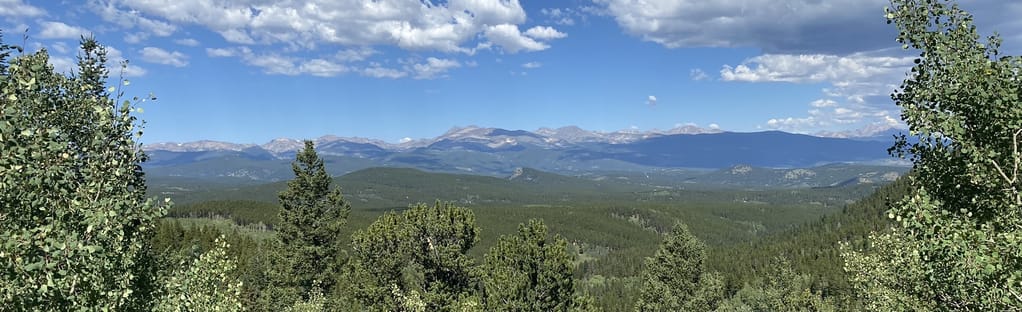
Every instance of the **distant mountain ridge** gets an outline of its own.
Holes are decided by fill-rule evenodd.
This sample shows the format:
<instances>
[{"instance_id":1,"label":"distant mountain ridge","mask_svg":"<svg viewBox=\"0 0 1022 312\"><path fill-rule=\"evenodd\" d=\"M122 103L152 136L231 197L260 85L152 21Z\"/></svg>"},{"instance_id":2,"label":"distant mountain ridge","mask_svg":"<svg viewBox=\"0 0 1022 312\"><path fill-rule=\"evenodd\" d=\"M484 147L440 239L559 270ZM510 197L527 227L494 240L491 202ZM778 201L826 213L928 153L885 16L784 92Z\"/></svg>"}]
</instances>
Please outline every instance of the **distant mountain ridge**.
<instances>
[{"instance_id":1,"label":"distant mountain ridge","mask_svg":"<svg viewBox=\"0 0 1022 312\"><path fill-rule=\"evenodd\" d=\"M718 169L741 165L769 168L801 168L833 163L888 163L893 160L886 152L893 138L831 138L773 131L742 133L687 126L667 130L598 132L571 126L554 129L547 128L531 131L469 126L454 128L435 138L409 141L395 144L373 139L353 137L324 136L314 140L319 154L340 174L371 167L408 167L432 171L504 176L512 174L515 169L524 167L559 173L610 172L642 172L667 168L689 168ZM278 138L261 145L208 141L143 145L152 157L145 165L150 174L185 177L226 177L271 180L286 178L290 168L287 164L304 144L299 139Z\"/></svg>"},{"instance_id":2,"label":"distant mountain ridge","mask_svg":"<svg viewBox=\"0 0 1022 312\"><path fill-rule=\"evenodd\" d=\"M717 128L703 128L692 125L683 125L667 130L654 129L649 131L625 130L606 132L586 130L576 126L568 126L557 128L541 128L534 131L518 130L509 130L498 128L489 128L471 125L464 127L454 127L436 138L414 140L410 139L397 143L389 143L382 140L359 137L346 137L331 135L325 135L313 140L317 146L332 143L351 143L370 144L386 150L406 150L424 147L443 141L462 141L469 140L495 146L513 144L520 140L532 144L545 144L553 146L582 143L597 143L624 144L660 136L682 134L708 134L725 132ZM144 150L159 150L177 152L216 151L239 151L257 146L274 154L289 156L303 147L303 140L291 138L277 138L263 144L240 143L206 140L187 142L162 142L144 145ZM837 138L873 138L877 132L860 133L856 132L820 132L813 136Z\"/></svg>"}]
</instances>

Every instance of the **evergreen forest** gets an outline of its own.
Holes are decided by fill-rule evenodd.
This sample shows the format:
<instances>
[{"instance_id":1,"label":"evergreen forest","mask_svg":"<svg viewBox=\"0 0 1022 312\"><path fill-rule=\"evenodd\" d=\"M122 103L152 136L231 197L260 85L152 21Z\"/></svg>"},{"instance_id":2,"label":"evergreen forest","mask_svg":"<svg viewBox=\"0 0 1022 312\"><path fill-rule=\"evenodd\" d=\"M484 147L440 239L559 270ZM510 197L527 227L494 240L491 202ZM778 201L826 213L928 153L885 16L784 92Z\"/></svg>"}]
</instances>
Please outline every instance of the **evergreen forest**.
<instances>
[{"instance_id":1,"label":"evergreen forest","mask_svg":"<svg viewBox=\"0 0 1022 312\"><path fill-rule=\"evenodd\" d=\"M894 182L806 188L649 188L622 182L596 181L523 168L518 174L528 179L509 179L398 168L372 168L334 177L312 141L305 141L291 163L291 179L279 183L224 185L162 180L147 176L143 164L149 159L140 142L144 128L136 106L156 96L134 97L127 81L106 65L108 50L93 38L82 37L76 69L70 75L54 71L46 51L0 42L0 311L1022 311L1022 152L1022 57L1000 54L1000 36L981 37L970 14L948 0L895 0L882 12L905 50L919 56L892 97L909 129L887 152L912 163L911 171Z\"/></svg>"}]
</instances>

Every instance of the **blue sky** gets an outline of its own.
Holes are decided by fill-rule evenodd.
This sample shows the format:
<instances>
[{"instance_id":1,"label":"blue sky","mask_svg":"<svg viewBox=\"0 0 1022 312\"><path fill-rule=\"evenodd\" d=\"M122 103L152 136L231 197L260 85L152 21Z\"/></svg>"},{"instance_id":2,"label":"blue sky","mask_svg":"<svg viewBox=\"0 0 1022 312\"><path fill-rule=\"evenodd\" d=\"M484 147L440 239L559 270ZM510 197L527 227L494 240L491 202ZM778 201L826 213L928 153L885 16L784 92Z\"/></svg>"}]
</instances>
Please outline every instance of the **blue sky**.
<instances>
[{"instance_id":1,"label":"blue sky","mask_svg":"<svg viewBox=\"0 0 1022 312\"><path fill-rule=\"evenodd\" d=\"M526 130L573 125L597 131L666 129L687 124L736 131L781 130L800 133L869 132L903 126L888 95L900 82L913 58L896 47L894 30L881 17L885 0L747 0L717 1L675 0L566 0L542 1L494 0L265 1L162 0L58 1L0 0L0 24L7 42L48 49L56 69L71 69L78 36L92 33L109 48L113 60L128 59L128 95L156 94L158 101L141 103L147 123L144 142L187 141L206 139L259 144L278 137L313 138L328 134L376 138L388 141L434 137L454 126L474 125ZM1006 1L962 1L977 17L981 29L1001 31L1009 53L1017 51L1022 5Z\"/></svg>"}]
</instances>

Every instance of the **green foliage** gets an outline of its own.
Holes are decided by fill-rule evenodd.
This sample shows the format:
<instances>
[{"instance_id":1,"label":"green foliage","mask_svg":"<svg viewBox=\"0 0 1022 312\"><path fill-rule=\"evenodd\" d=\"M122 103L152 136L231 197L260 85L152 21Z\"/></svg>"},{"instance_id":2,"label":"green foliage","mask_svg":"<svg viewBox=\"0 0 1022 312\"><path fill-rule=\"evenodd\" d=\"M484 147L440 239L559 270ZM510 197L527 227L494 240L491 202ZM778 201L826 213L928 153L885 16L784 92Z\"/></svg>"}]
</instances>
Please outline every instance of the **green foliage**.
<instances>
[{"instance_id":1,"label":"green foliage","mask_svg":"<svg viewBox=\"0 0 1022 312\"><path fill-rule=\"evenodd\" d=\"M189 266L173 274L166 283L165 292L156 305L155 311L167 312L176 311L244 311L241 298L242 292L242 283L235 278L233 272L236 268L236 261L227 256L227 250L231 247L222 236L215 240L215 247L194 260Z\"/></svg>"},{"instance_id":2,"label":"green foliage","mask_svg":"<svg viewBox=\"0 0 1022 312\"><path fill-rule=\"evenodd\" d=\"M920 141L911 144L903 137L891 151L898 156L910 156L914 163L913 192L889 212L898 225L894 232L875 236L870 249L862 252L849 249L847 268L870 308L878 310L1022 310L1022 184L1017 173L1022 162L1018 147L1022 126L1022 104L1019 83L1022 67L1019 57L1003 55L998 51L1002 39L994 35L982 42L970 14L949 1L921 1L895 0L886 12L888 20L900 30L898 41L921 52L910 75L892 97L902 109L902 117Z\"/></svg>"},{"instance_id":3,"label":"green foliage","mask_svg":"<svg viewBox=\"0 0 1022 312\"><path fill-rule=\"evenodd\" d=\"M328 301L324 295L316 282L306 299L297 302L285 310L287 312L318 312L325 311L327 307Z\"/></svg>"},{"instance_id":4,"label":"green foliage","mask_svg":"<svg viewBox=\"0 0 1022 312\"><path fill-rule=\"evenodd\" d=\"M272 276L278 282L283 294L308 294L316 282L324 293L331 293L335 283L340 265L344 258L342 252L341 231L346 222L350 209L338 188L330 189L331 178L326 172L323 161L317 156L312 141L305 141L305 148L296 155L296 160L292 165L295 178L288 182L288 188L279 194L281 207L278 224L275 228L280 245L279 252Z\"/></svg>"},{"instance_id":5,"label":"green foliage","mask_svg":"<svg viewBox=\"0 0 1022 312\"><path fill-rule=\"evenodd\" d=\"M438 201L432 206L421 204L412 207L401 214L389 213L383 215L365 230L356 232L352 237L352 258L346 274L352 285L350 290L354 298L365 307L374 311L390 311L408 303L409 298L422 301L429 311L454 311L472 296L477 282L473 259L466 254L478 241L475 217L471 210Z\"/></svg>"},{"instance_id":6,"label":"green foliage","mask_svg":"<svg viewBox=\"0 0 1022 312\"><path fill-rule=\"evenodd\" d=\"M689 232L687 226L679 221L670 233L665 236L659 250L651 257L646 259L646 265L642 275L643 284L641 294L636 306L636 311L709 311L715 309L723 295L723 281L719 275L703 272L706 260L705 246Z\"/></svg>"},{"instance_id":7,"label":"green foliage","mask_svg":"<svg viewBox=\"0 0 1022 312\"><path fill-rule=\"evenodd\" d=\"M175 201L175 206L169 210L167 216L175 218L225 218L233 220L239 225L268 228L274 226L279 222L280 208L280 204L249 200L214 200L185 204L181 204Z\"/></svg>"},{"instance_id":8,"label":"green foliage","mask_svg":"<svg viewBox=\"0 0 1022 312\"><path fill-rule=\"evenodd\" d=\"M791 267L789 262L783 258L776 258L771 270L760 279L738 291L733 297L723 301L717 311L825 311L837 311L836 306L830 301L823 299L820 293L816 293L811 290L812 277L808 274L797 273Z\"/></svg>"},{"instance_id":9,"label":"green foliage","mask_svg":"<svg viewBox=\"0 0 1022 312\"><path fill-rule=\"evenodd\" d=\"M792 270L811 276L811 290L822 292L824 296L848 298L854 297L854 292L844 271L845 260L840 249L835 247L842 243L846 243L857 248L867 246L871 233L888 230L894 223L886 216L891 203L904 197L909 191L909 178L902 178L879 189L871 195L845 207L841 212L825 216L817 221L807 223L787 231L766 235L751 242L719 246L711 249L709 267L725 275L727 283L733 292L776 270L774 259L779 257L789 260Z\"/></svg>"},{"instance_id":10,"label":"green foliage","mask_svg":"<svg viewBox=\"0 0 1022 312\"><path fill-rule=\"evenodd\" d=\"M10 61L0 58L0 103L0 222L4 225L0 233L0 301L7 310L148 310L156 299L152 296L157 292L154 265L148 241L153 232L156 220L164 213L164 208L145 198L146 183L140 165L147 158L135 140L142 134L134 116L132 101L118 102L122 94L111 97L105 85L107 77L105 49L92 38L82 38L78 75L69 77L53 72L46 50L19 56ZM4 58L11 47L2 46Z\"/></svg>"},{"instance_id":11,"label":"green foliage","mask_svg":"<svg viewBox=\"0 0 1022 312\"><path fill-rule=\"evenodd\" d=\"M526 224L519 225L518 233L501 237L496 245L487 253L483 267L484 302L488 311L567 311L576 307L573 274L574 269L573 256L568 253L567 241L560 237L555 237L552 242L548 240L546 226L539 220L531 220Z\"/></svg>"}]
</instances>

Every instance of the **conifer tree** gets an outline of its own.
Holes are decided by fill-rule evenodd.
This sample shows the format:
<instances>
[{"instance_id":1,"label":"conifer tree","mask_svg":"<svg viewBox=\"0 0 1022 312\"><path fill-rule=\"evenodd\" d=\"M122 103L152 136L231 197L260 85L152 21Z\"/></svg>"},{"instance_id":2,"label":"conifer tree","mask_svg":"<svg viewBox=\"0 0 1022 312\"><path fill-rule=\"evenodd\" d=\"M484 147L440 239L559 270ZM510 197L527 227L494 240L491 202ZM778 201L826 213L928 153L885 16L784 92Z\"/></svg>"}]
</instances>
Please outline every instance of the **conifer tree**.
<instances>
[{"instance_id":1,"label":"conifer tree","mask_svg":"<svg viewBox=\"0 0 1022 312\"><path fill-rule=\"evenodd\" d=\"M557 236L551 241L548 237L546 226L539 220L531 220L526 224L520 224L518 233L501 237L498 242L486 255L483 269L484 293L483 299L487 310L492 311L567 311L577 308L573 276L574 265L572 256L568 253L566 240Z\"/></svg>"},{"instance_id":2,"label":"conifer tree","mask_svg":"<svg viewBox=\"0 0 1022 312\"><path fill-rule=\"evenodd\" d=\"M366 229L355 233L352 237L352 259L346 271L346 280L353 284L350 290L353 296L363 307L372 311L398 311L414 302L421 302L427 311L454 311L477 306L478 298L474 297L478 278L474 261L467 253L478 241L475 217L471 210L438 201L433 205L418 204L400 214L388 213L382 216Z\"/></svg>"},{"instance_id":3,"label":"conifer tree","mask_svg":"<svg viewBox=\"0 0 1022 312\"><path fill-rule=\"evenodd\" d=\"M338 188L330 189L331 177L327 174L323 160L315 153L313 141L304 141L304 148L296 156L296 160L291 164L296 178L288 182L288 188L279 194L281 208L279 225L275 228L279 242L278 266L275 276L280 285L284 287L284 292L293 295L308 296L316 283L323 294L330 294L335 284L340 263L344 258L341 247L341 230L346 223L350 208ZM301 298L288 298L286 303L289 304Z\"/></svg>"},{"instance_id":4,"label":"conifer tree","mask_svg":"<svg viewBox=\"0 0 1022 312\"><path fill-rule=\"evenodd\" d=\"M721 277L716 274L704 272L706 257L704 244L691 234L684 223L678 222L670 233L664 237L659 249L653 256L646 259L641 278L643 285L636 307L636 311L713 311L723 296L723 282Z\"/></svg>"}]
</instances>

